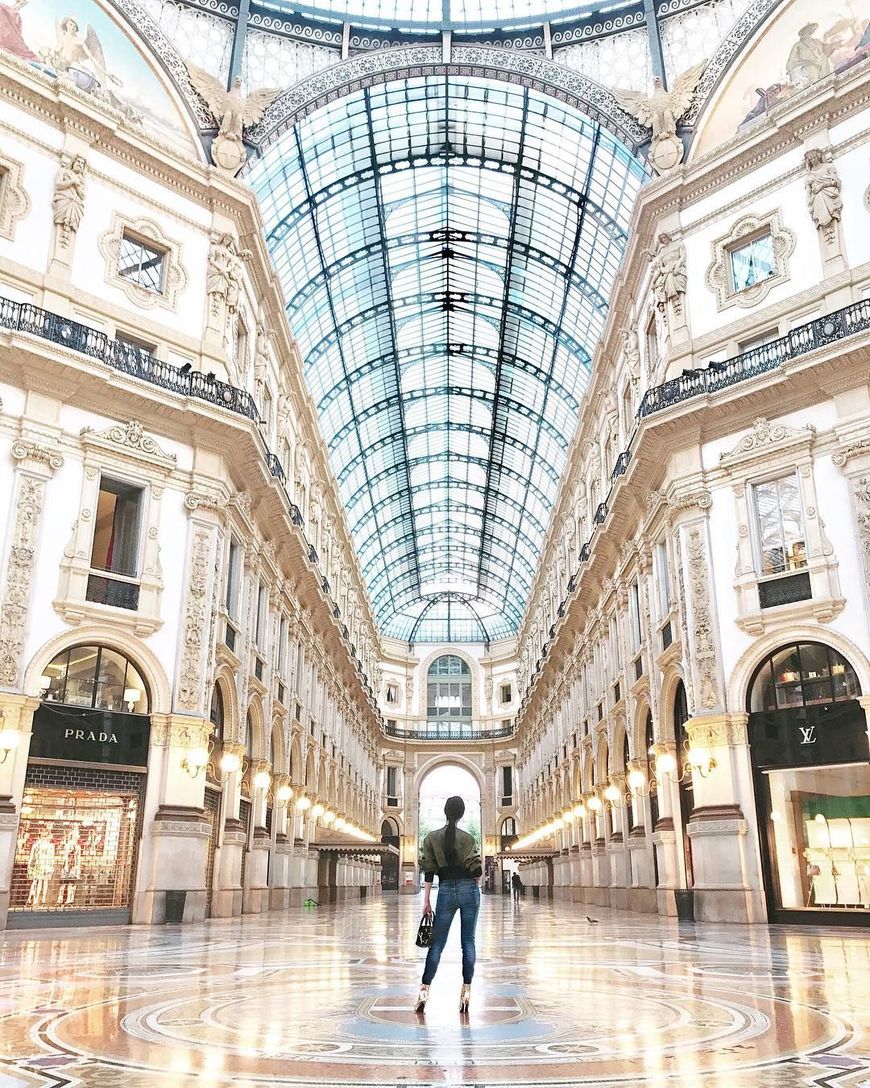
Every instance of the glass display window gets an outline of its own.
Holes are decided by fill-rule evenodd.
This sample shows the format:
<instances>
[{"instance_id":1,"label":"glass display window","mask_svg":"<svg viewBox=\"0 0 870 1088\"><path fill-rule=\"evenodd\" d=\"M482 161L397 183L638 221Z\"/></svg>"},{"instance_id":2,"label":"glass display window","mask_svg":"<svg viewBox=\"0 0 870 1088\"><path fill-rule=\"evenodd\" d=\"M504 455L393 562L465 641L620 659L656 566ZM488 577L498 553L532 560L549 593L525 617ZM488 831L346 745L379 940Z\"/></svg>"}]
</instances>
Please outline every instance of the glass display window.
<instances>
[{"instance_id":1,"label":"glass display window","mask_svg":"<svg viewBox=\"0 0 870 1088\"><path fill-rule=\"evenodd\" d=\"M72 647L61 652L47 665L41 678L42 697L46 703L59 703L114 712L145 714L149 713L149 700L147 687L142 676L134 664L120 653L106 646L86 645Z\"/></svg>"},{"instance_id":2,"label":"glass display window","mask_svg":"<svg viewBox=\"0 0 870 1088\"><path fill-rule=\"evenodd\" d=\"M770 796L769 839L771 843L773 887L777 906L785 910L854 911L870 912L870 764L773 771L766 774Z\"/></svg>"},{"instance_id":3,"label":"glass display window","mask_svg":"<svg viewBox=\"0 0 870 1088\"><path fill-rule=\"evenodd\" d=\"M113 793L91 789L55 788L27 785L24 792L12 874L10 910L51 912L117 910L129 907L132 887L141 795L137 789Z\"/></svg>"},{"instance_id":4,"label":"glass display window","mask_svg":"<svg viewBox=\"0 0 870 1088\"><path fill-rule=\"evenodd\" d=\"M782 648L769 656L756 672L750 691L750 712L769 711L817 706L822 707L829 703L856 699L861 694L854 668L836 650L819 643L801 643Z\"/></svg>"}]
</instances>

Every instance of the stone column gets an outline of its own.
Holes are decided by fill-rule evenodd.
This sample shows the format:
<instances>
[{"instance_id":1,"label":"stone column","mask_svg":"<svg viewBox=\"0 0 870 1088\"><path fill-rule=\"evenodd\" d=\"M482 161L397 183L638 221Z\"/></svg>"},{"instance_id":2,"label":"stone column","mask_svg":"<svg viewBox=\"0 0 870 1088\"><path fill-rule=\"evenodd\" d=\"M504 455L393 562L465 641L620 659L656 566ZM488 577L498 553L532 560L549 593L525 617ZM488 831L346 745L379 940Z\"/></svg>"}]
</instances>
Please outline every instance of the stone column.
<instances>
[{"instance_id":1,"label":"stone column","mask_svg":"<svg viewBox=\"0 0 870 1088\"><path fill-rule=\"evenodd\" d=\"M252 814L252 835L245 870L245 885L243 889L243 913L261 913L268 910L269 893L268 882L269 855L271 846L271 837L265 826L266 809L268 800L267 790L253 786L257 775L262 773L271 774L271 762L264 760L253 760L250 771Z\"/></svg>"},{"instance_id":2,"label":"stone column","mask_svg":"<svg viewBox=\"0 0 870 1088\"><path fill-rule=\"evenodd\" d=\"M16 848L21 803L24 790L33 716L40 702L28 696L0 691L0 729L11 731L17 738L17 743L0 765L0 929L5 928L11 893L11 878Z\"/></svg>"},{"instance_id":3,"label":"stone column","mask_svg":"<svg viewBox=\"0 0 870 1088\"><path fill-rule=\"evenodd\" d=\"M674 741L658 741L654 746L656 788L659 805L659 817L652 831L652 842L655 850L659 877L657 891L658 913L672 915L676 912L673 890L681 885L682 851L677 848L674 814L679 811L678 785L676 781L677 765L676 745ZM669 765L673 769L665 770Z\"/></svg>"},{"instance_id":4,"label":"stone column","mask_svg":"<svg viewBox=\"0 0 870 1088\"><path fill-rule=\"evenodd\" d=\"M754 812L751 762L747 734L748 714L724 715L704 715L689 720L687 727L691 748L708 761L692 770L694 808L687 829L692 842L696 919L703 921L764 921L765 913L760 862L753 835L749 835L743 805Z\"/></svg>"},{"instance_id":5,"label":"stone column","mask_svg":"<svg viewBox=\"0 0 870 1088\"><path fill-rule=\"evenodd\" d=\"M247 846L243 825L239 818L239 807L245 755L244 745L236 741L224 740L223 754L235 755L239 761L239 769L228 775L223 794L225 817L220 847L215 859L216 881L212 899L212 917L232 917L242 915L241 865L243 852Z\"/></svg>"}]
</instances>

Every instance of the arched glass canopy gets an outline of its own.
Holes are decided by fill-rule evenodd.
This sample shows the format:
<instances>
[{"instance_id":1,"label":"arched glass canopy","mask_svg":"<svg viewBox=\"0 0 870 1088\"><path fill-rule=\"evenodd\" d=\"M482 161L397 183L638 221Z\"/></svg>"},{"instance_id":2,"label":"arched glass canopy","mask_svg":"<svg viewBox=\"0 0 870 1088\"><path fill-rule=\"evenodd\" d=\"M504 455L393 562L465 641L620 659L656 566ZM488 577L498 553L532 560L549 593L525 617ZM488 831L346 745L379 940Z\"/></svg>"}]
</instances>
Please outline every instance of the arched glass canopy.
<instances>
[{"instance_id":1,"label":"arched glass canopy","mask_svg":"<svg viewBox=\"0 0 870 1088\"><path fill-rule=\"evenodd\" d=\"M257 164L250 179L261 203L269 246L286 295L289 321L299 345L376 618L384 635L411 641L486 641L515 634L522 619L573 432L593 350L603 328L611 288L623 253L631 210L645 176L641 165L613 134L573 108L534 90L483 78L445 75L394 80L336 100L284 132Z\"/></svg>"},{"instance_id":2,"label":"arched glass canopy","mask_svg":"<svg viewBox=\"0 0 870 1088\"><path fill-rule=\"evenodd\" d=\"M304 16L342 22L350 22L357 26L374 26L413 29L453 29L461 31L495 28L505 29L576 18L590 13L625 7L628 0L580 3L569 0L312 0L308 2L292 0L271 0L272 5L290 10Z\"/></svg>"}]
</instances>

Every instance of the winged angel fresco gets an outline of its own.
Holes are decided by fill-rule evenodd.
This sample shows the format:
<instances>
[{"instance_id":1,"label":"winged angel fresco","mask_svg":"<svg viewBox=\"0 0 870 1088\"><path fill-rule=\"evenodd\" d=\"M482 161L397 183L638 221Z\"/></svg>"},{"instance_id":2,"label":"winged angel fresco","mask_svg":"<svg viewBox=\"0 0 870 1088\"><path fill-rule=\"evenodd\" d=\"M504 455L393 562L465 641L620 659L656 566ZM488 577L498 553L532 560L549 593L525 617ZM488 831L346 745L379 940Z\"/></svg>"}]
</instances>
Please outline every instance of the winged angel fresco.
<instances>
[{"instance_id":1,"label":"winged angel fresco","mask_svg":"<svg viewBox=\"0 0 870 1088\"><path fill-rule=\"evenodd\" d=\"M219 130L212 146L212 159L220 167L235 174L247 158L242 138L244 129L259 122L268 107L280 92L280 88L263 88L246 95L242 92L240 79L236 77L229 92L217 78L195 65L188 63L187 68L192 86L203 99L213 115L219 122Z\"/></svg>"},{"instance_id":2,"label":"winged angel fresco","mask_svg":"<svg viewBox=\"0 0 870 1088\"><path fill-rule=\"evenodd\" d=\"M651 95L631 90L614 90L614 96L626 112L652 130L652 141L648 159L659 172L664 172L675 167L682 161L684 150L676 131L677 122L689 106L706 62L701 62L679 75L670 89L665 89L660 79L654 77L654 89Z\"/></svg>"}]
</instances>

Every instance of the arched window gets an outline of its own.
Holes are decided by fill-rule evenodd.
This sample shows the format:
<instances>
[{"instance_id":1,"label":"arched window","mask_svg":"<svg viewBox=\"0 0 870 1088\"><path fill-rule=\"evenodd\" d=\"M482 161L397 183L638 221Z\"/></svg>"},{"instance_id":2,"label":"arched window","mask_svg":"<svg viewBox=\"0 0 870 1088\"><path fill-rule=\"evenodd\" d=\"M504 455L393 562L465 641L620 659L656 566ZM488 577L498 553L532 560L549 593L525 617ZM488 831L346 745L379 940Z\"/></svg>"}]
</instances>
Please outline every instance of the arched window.
<instances>
[{"instance_id":1,"label":"arched window","mask_svg":"<svg viewBox=\"0 0 870 1088\"><path fill-rule=\"evenodd\" d=\"M212 727L212 733L211 735L215 745L220 745L223 743L224 731L224 705L222 693L219 684L215 683L213 690L210 707L210 719Z\"/></svg>"},{"instance_id":2,"label":"arched window","mask_svg":"<svg viewBox=\"0 0 870 1088\"><path fill-rule=\"evenodd\" d=\"M148 714L150 710L149 694L143 678L136 666L125 656L110 648L98 645L73 646L61 652L46 667L39 684L44 702L123 713Z\"/></svg>"},{"instance_id":3,"label":"arched window","mask_svg":"<svg viewBox=\"0 0 870 1088\"><path fill-rule=\"evenodd\" d=\"M428 720L470 721L472 717L472 688L471 671L465 660L456 655L442 655L433 662L428 671L427 684L427 714Z\"/></svg>"},{"instance_id":4,"label":"arched window","mask_svg":"<svg viewBox=\"0 0 870 1088\"><path fill-rule=\"evenodd\" d=\"M515 837L517 833L516 828L516 822L514 817L507 817L502 821L501 832L502 838Z\"/></svg>"},{"instance_id":5,"label":"arched window","mask_svg":"<svg viewBox=\"0 0 870 1088\"><path fill-rule=\"evenodd\" d=\"M861 693L857 675L847 660L835 650L821 643L799 643L780 648L766 658L757 668L749 688L748 709L751 713L790 709L821 708L830 703L857 699Z\"/></svg>"}]
</instances>

